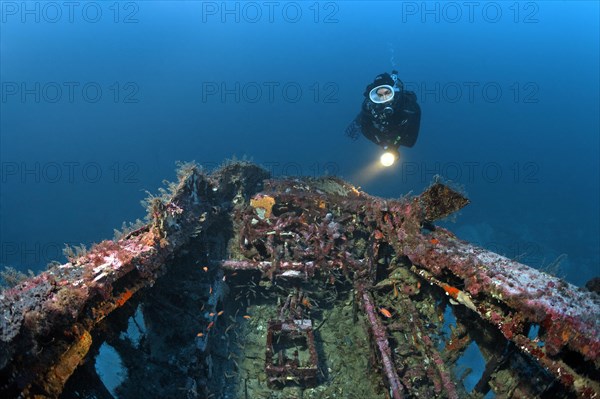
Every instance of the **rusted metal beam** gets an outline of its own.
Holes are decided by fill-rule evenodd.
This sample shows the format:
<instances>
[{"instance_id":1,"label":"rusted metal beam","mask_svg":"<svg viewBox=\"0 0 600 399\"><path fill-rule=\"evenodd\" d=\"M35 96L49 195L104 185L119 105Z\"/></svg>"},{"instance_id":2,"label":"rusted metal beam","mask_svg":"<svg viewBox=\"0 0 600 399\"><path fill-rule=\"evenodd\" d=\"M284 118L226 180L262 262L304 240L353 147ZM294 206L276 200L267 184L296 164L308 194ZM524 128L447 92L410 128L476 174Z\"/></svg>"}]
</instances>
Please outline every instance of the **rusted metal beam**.
<instances>
[{"instance_id":1,"label":"rusted metal beam","mask_svg":"<svg viewBox=\"0 0 600 399\"><path fill-rule=\"evenodd\" d=\"M376 308L370 295L360 283L357 287L357 293L370 326L370 332L376 345L378 357L382 364L382 368L388 384L390 395L393 399L404 399L404 388L401 383L393 363L391 351L387 337L386 328L381 322L377 314Z\"/></svg>"},{"instance_id":2,"label":"rusted metal beam","mask_svg":"<svg viewBox=\"0 0 600 399\"><path fill-rule=\"evenodd\" d=\"M600 396L600 383L576 371L565 360L563 351L567 348L582 355L584 359L598 366L600 345L600 320L598 316L599 299L597 295L588 291L580 290L564 281L499 255L463 242L452 237L438 234L438 245L428 247L424 252L409 254L412 261L429 270L413 268L415 272L428 281L439 286L453 299L475 312L478 316L496 326L501 333L525 353L533 357L562 383L584 398L593 398ZM463 281L464 289L459 289L434 278L429 269L441 274L443 270L448 270ZM529 339L523 329L526 324L536 324L541 326L540 338ZM504 308L495 304L499 302L505 304Z\"/></svg>"},{"instance_id":3,"label":"rusted metal beam","mask_svg":"<svg viewBox=\"0 0 600 399\"><path fill-rule=\"evenodd\" d=\"M94 246L86 253L68 263L54 267L0 294L0 392L2 397L56 397L70 374L86 355L89 348L89 332L109 314L129 301L140 289L151 286L159 276L165 272L165 262L193 237L206 229L220 213L219 205L223 200L223 193L256 191L257 177L261 182L267 175L251 164L245 168L237 164L225 167L209 177L194 165L187 164L178 171L178 181L171 185L169 193L148 200L148 224L116 241L104 241ZM255 176L242 179L247 174ZM231 179L236 174L239 179Z\"/></svg>"}]
</instances>

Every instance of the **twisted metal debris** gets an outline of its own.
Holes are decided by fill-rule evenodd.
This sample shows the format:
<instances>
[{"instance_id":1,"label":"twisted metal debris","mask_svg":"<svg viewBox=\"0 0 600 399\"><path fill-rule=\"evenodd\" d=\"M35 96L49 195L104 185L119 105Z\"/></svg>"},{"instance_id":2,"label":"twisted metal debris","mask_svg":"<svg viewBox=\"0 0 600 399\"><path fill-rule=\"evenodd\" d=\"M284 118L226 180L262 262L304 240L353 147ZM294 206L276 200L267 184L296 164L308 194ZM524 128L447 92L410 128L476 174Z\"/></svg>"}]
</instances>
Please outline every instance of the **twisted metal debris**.
<instances>
[{"instance_id":1,"label":"twisted metal debris","mask_svg":"<svg viewBox=\"0 0 600 399\"><path fill-rule=\"evenodd\" d=\"M226 300L224 274L250 269L260 272L265 280L275 282L281 279L317 280L333 284L344 281L355 286L355 302L365 315L376 366L381 369L386 390L392 398L419 397L458 398L464 390L449 371L454 361L470 342L477 342L488 364L473 394L484 395L491 389L504 397L600 397L600 300L597 294L573 286L557 278L458 239L451 232L432 223L468 205L466 197L437 181L419 196L389 200L373 197L338 179L271 179L263 169L251 164L236 161L208 175L193 165L185 165L179 172L178 179L163 196L148 200L148 224L114 241L104 241L74 261L50 269L0 294L0 394L4 397L58 397L77 368L85 360L94 339L102 339L97 327L105 318L131 300L142 300L157 280L166 273L168 260L181 253L192 239L208 240L211 231L228 231L224 250L229 259L211 258L220 271L209 289L221 292L210 306ZM444 324L432 304L451 303L457 316L457 326L442 350L434 344L429 329ZM212 314L204 334L198 334L197 348L201 355L211 343L210 328L219 320ZM541 377L533 380L516 369L516 364L526 364L539 368ZM528 337L531 326L540 328L536 337ZM508 372L510 383L503 382Z\"/></svg>"}]
</instances>

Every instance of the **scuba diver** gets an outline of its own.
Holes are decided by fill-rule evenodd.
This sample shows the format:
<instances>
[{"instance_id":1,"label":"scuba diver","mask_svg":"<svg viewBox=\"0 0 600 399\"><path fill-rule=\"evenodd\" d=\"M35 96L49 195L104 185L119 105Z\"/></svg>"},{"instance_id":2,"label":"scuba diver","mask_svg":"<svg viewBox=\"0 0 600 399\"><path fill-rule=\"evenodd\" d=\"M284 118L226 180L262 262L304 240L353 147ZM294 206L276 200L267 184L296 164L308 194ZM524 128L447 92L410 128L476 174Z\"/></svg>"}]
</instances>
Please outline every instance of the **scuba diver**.
<instances>
[{"instance_id":1,"label":"scuba diver","mask_svg":"<svg viewBox=\"0 0 600 399\"><path fill-rule=\"evenodd\" d=\"M385 166L390 166L397 159L399 154L398 150L399 146L412 147L416 142L420 126L421 110L417 102L416 94L411 91L405 91L402 82L398 77L398 72L394 70L391 74L385 73L376 76L373 82L367 86L364 93L365 99L359 114L345 131L348 136L356 140L360 134L364 135L367 139L380 146L384 149L384 153L381 157L381 163Z\"/></svg>"}]
</instances>

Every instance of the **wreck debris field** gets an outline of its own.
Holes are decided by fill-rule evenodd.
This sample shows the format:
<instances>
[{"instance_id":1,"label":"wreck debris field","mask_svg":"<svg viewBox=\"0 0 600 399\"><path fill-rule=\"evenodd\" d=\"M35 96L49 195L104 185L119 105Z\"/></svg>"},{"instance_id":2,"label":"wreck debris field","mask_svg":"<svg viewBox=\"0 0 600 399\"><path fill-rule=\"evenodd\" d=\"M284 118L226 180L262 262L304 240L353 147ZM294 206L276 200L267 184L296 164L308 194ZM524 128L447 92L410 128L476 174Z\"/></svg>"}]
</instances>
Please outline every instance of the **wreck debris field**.
<instances>
[{"instance_id":1,"label":"wreck debris field","mask_svg":"<svg viewBox=\"0 0 600 399\"><path fill-rule=\"evenodd\" d=\"M274 179L263 168L245 161L231 161L209 174L192 163L180 166L177 180L147 201L147 222L47 270L0 293L0 396L31 398L383 398L600 398L600 296L595 293L457 238L451 231L434 224L470 204L465 196L447 184L435 180L423 193L395 199L376 198L336 177ZM464 356L477 356L481 370L472 370L462 365Z\"/></svg>"}]
</instances>

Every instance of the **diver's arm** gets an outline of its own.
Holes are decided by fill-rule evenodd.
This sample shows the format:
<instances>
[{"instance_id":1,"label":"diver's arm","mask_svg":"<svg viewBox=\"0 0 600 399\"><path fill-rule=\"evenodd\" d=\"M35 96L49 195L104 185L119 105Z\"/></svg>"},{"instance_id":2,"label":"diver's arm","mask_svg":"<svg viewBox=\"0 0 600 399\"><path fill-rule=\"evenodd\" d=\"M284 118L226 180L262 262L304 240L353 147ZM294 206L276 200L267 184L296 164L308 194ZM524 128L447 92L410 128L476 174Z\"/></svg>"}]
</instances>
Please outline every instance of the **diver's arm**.
<instances>
[{"instance_id":1,"label":"diver's arm","mask_svg":"<svg viewBox=\"0 0 600 399\"><path fill-rule=\"evenodd\" d=\"M357 119L358 125L360 126L361 132L365 138L374 143L378 145L378 141L376 138L376 134L380 132L375 128L371 119L365 110L362 110Z\"/></svg>"}]
</instances>

